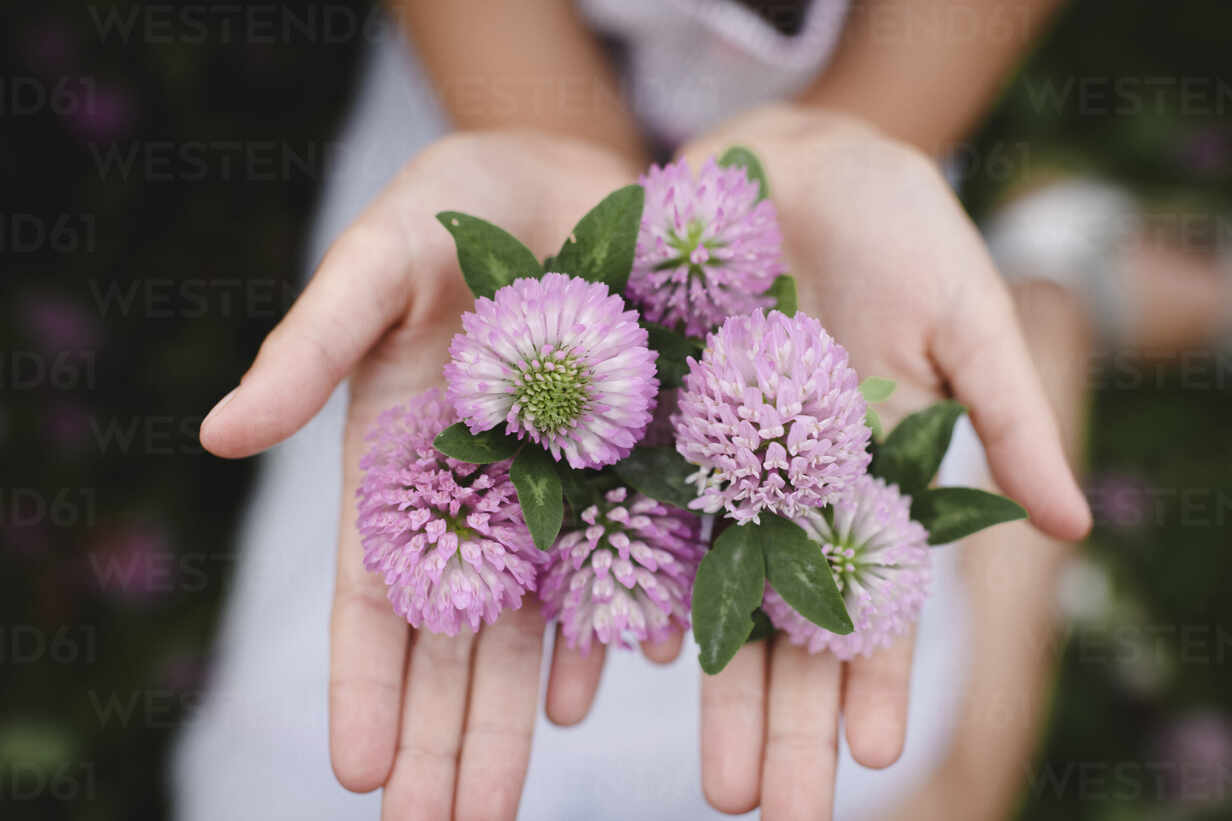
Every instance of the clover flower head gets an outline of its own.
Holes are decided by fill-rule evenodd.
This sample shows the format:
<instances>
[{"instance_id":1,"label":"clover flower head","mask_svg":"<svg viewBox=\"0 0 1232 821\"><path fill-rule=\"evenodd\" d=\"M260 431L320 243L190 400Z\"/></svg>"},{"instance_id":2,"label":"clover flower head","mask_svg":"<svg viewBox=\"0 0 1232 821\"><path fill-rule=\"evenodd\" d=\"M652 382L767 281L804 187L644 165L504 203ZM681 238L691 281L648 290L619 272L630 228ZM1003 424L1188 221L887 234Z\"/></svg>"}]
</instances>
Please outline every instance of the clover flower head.
<instances>
[{"instance_id":1,"label":"clover flower head","mask_svg":"<svg viewBox=\"0 0 1232 821\"><path fill-rule=\"evenodd\" d=\"M453 360L445 367L448 397L473 434L505 424L508 432L542 445L559 461L563 456L573 468L598 468L627 457L650 422L659 383L655 376L655 354L648 347L648 334L638 323L637 312L625 310L625 303L603 284L550 272L540 279L522 278L497 291L492 298L478 298L474 311L462 316L463 333L456 335L449 349Z\"/></svg>"},{"instance_id":2,"label":"clover flower head","mask_svg":"<svg viewBox=\"0 0 1232 821\"><path fill-rule=\"evenodd\" d=\"M762 607L772 622L795 644L805 646L813 654L827 649L843 660L869 655L906 633L918 620L931 582L931 556L926 529L910 518L911 499L881 479L866 475L828 509L807 511L794 519L823 550L855 627L849 635L837 635L806 620L768 585Z\"/></svg>"},{"instance_id":3,"label":"clover flower head","mask_svg":"<svg viewBox=\"0 0 1232 821\"><path fill-rule=\"evenodd\" d=\"M830 503L865 473L871 459L867 447L871 433L865 422L866 406L845 349L831 338L817 320L800 313L791 318L777 311L757 312L730 318L709 336L700 360L690 359L674 422L677 452L700 469L688 480L697 485L698 498L689 506L711 514L723 510L738 522L758 521L762 510L789 517Z\"/></svg>"},{"instance_id":4,"label":"clover flower head","mask_svg":"<svg viewBox=\"0 0 1232 821\"><path fill-rule=\"evenodd\" d=\"M358 492L358 527L363 545L365 567L383 575L393 608L413 626L454 636L464 624L474 630L497 619L503 610L519 608L524 594L536 590L537 569L546 559L534 546L509 476L510 460L477 466L448 457L433 448L433 438L457 419L441 390L433 389L383 413L366 437L372 446L359 463L364 473Z\"/></svg>"},{"instance_id":5,"label":"clover flower head","mask_svg":"<svg viewBox=\"0 0 1232 821\"><path fill-rule=\"evenodd\" d=\"M540 596L545 606L545 617L559 618L566 643L587 653L593 642L631 646L632 641L661 641L675 629L688 628L693 575L705 549L699 538L699 517L639 494L631 497L627 488L620 487L606 492L601 503L589 507L580 515L584 526L563 534L550 552L550 560L540 582Z\"/></svg>"},{"instance_id":6,"label":"clover flower head","mask_svg":"<svg viewBox=\"0 0 1232 821\"><path fill-rule=\"evenodd\" d=\"M774 205L767 199L759 200L759 184L749 178L743 167L721 168L712 157L695 179L684 161L662 167L654 166L639 180L647 193L633 267L626 292L648 320L682 330L688 335L700 336L729 316L771 306L774 301L764 294L786 269L782 254L782 238Z\"/></svg>"}]
</instances>

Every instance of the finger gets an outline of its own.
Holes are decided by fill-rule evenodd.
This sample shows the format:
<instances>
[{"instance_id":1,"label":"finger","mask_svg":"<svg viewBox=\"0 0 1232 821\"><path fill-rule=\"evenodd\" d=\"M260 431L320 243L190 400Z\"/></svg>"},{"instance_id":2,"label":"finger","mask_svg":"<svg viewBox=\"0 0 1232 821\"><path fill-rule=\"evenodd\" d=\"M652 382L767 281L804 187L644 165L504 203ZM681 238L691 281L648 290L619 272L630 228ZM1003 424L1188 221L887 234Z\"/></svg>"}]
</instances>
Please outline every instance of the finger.
<instances>
[{"instance_id":1,"label":"finger","mask_svg":"<svg viewBox=\"0 0 1232 821\"><path fill-rule=\"evenodd\" d=\"M338 779L346 788L366 793L384 783L393 763L398 737L398 719L402 700L409 627L390 605L381 576L365 571L356 523L355 490L359 481L358 452L361 427L350 425L343 460L343 497L339 520L339 544L330 631L330 674L329 695L331 760Z\"/></svg>"},{"instance_id":2,"label":"finger","mask_svg":"<svg viewBox=\"0 0 1232 821\"><path fill-rule=\"evenodd\" d=\"M394 759L397 737L397 721L403 686L403 670L408 632L407 624L393 612L378 577L374 586L362 580L344 582L340 571L331 622L331 657L329 691L329 716L331 760L336 777L345 788L359 792L369 792L384 783Z\"/></svg>"},{"instance_id":3,"label":"finger","mask_svg":"<svg viewBox=\"0 0 1232 821\"><path fill-rule=\"evenodd\" d=\"M556 632L545 707L547 718L559 726L572 726L582 721L589 712L597 689L605 661L606 647L600 643L592 644L588 652L568 647L559 626Z\"/></svg>"},{"instance_id":4,"label":"finger","mask_svg":"<svg viewBox=\"0 0 1232 821\"><path fill-rule=\"evenodd\" d=\"M914 649L914 635L908 635L870 657L859 657L846 663L843 686L843 712L848 745L854 759L864 766L878 769L890 766L900 757L905 741L907 725L911 668Z\"/></svg>"},{"instance_id":5,"label":"finger","mask_svg":"<svg viewBox=\"0 0 1232 821\"><path fill-rule=\"evenodd\" d=\"M675 630L659 641L655 642L648 641L642 642L641 646L643 653L648 660L658 664L666 664L675 660L678 656L683 644L683 631Z\"/></svg>"},{"instance_id":6,"label":"finger","mask_svg":"<svg viewBox=\"0 0 1232 821\"><path fill-rule=\"evenodd\" d=\"M474 670L455 795L456 821L514 821L525 779L538 703L538 689L544 630L544 620L537 605L527 604L518 610L505 613L500 620L481 631L475 653Z\"/></svg>"},{"instance_id":7,"label":"finger","mask_svg":"<svg viewBox=\"0 0 1232 821\"><path fill-rule=\"evenodd\" d=\"M830 653L811 655L805 649L781 640L774 641L770 654L770 672L768 702L768 718L762 791L763 821L823 821L832 818L836 770L841 662Z\"/></svg>"},{"instance_id":8,"label":"finger","mask_svg":"<svg viewBox=\"0 0 1232 821\"><path fill-rule=\"evenodd\" d=\"M204 448L221 457L238 458L257 453L290 436L314 416L355 363L408 308L410 281L404 263L415 255L408 247L413 235L401 229L391 207L380 200L331 246L308 286L285 317L265 339L253 364L236 388L221 400L202 423L200 437Z\"/></svg>"},{"instance_id":9,"label":"finger","mask_svg":"<svg viewBox=\"0 0 1232 821\"><path fill-rule=\"evenodd\" d=\"M765 724L766 660L766 641L743 646L722 672L712 676L703 676L701 687L701 755L703 791L710 804L720 811L732 814L746 812L757 806L761 793L761 766Z\"/></svg>"},{"instance_id":10,"label":"finger","mask_svg":"<svg viewBox=\"0 0 1232 821\"><path fill-rule=\"evenodd\" d=\"M406 689L401 711L401 726L395 762L382 798L382 821L451 821L459 753L464 728L474 635L465 629L454 637L417 630L406 671Z\"/></svg>"},{"instance_id":11,"label":"finger","mask_svg":"<svg viewBox=\"0 0 1232 821\"><path fill-rule=\"evenodd\" d=\"M959 295L953 312L934 340L933 354L959 400L965 404L986 451L995 480L1006 493L1026 507L1035 525L1055 538L1070 540L1082 538L1091 526L1091 513L1064 455L1058 427L1025 344L1011 300L999 281L990 276L985 285L972 285Z\"/></svg>"}]
</instances>

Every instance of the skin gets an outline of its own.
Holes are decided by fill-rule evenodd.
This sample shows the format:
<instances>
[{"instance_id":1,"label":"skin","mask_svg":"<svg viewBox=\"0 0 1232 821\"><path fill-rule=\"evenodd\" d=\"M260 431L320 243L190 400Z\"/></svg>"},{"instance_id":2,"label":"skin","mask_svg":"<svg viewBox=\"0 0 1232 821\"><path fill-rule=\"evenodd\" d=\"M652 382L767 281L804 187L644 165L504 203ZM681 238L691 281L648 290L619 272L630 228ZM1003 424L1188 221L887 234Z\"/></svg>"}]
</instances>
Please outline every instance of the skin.
<instances>
[{"instance_id":1,"label":"skin","mask_svg":"<svg viewBox=\"0 0 1232 821\"><path fill-rule=\"evenodd\" d=\"M581 143L531 134L449 136L413 160L375 203L331 248L306 291L264 344L241 384L202 424L203 445L230 459L257 453L292 434L315 414L342 378L350 380L337 586L332 622L331 745L336 775L351 790L385 787L384 818L513 818L525 773L537 696L543 620L531 604L472 637L446 638L411 632L386 604L381 578L363 571L353 503L364 432L380 411L436 381L461 312L470 306L448 234L436 224L431 211L444 203L504 225L541 256L554 251L584 209L635 174L620 157ZM1068 539L1085 532L1089 515L1061 454L1057 431L1004 292L971 226L934 168L918 154L841 118L802 122L800 113L785 107L755 114L757 134L779 132L778 142L738 130L715 141L743 140L764 156L772 180L779 180L789 260L801 281L802 304L851 347L857 369L898 379L897 403L886 416L918 407L952 385L984 435L995 474L1042 528ZM883 766L896 759L903 740L911 642L846 668L783 644L749 646L703 689L703 785L710 802L729 813L753 807L764 798L767 820L827 816L832 801L834 745L841 699L852 749L861 762ZM557 650L548 686L547 714L562 724L578 720L590 706L602 661ZM894 334L884 333L886 315L901 317ZM671 644L648 652L657 659L675 655ZM859 266L861 279L827 275ZM689 150L710 154L714 146L699 143Z\"/></svg>"},{"instance_id":2,"label":"skin","mask_svg":"<svg viewBox=\"0 0 1232 821\"><path fill-rule=\"evenodd\" d=\"M252 455L286 438L309 420L344 377L350 384L337 581L331 628L331 753L339 782L357 792L384 787L383 818L514 818L529 754L544 624L532 604L474 635L450 639L412 632L388 607L380 579L363 571L353 503L363 433L380 411L437 381L449 341L471 300L458 275L451 241L431 216L438 206L471 212L504 226L542 256L555 250L577 217L605 193L635 178L646 152L601 51L566 1L398 3L394 6L457 127L486 133L448 137L415 158L330 250L303 296L266 341L250 371L202 424L201 441L211 452L230 459ZM1014 4L1023 22L1003 37L965 37L945 26L892 43L870 21L913 10L905 0L873 0L847 29L829 70L792 106L754 112L684 150L695 161L736 141L751 145L767 163L803 302L850 350L858 370L899 380L888 423L951 389L969 404L1006 490L1028 506L1038 526L1060 538L1077 538L1089 527L1089 516L1055 444L1056 433L1001 286L973 230L930 162L900 139L932 153L962 136L1054 2L1048 0ZM702 687L703 789L714 807L740 812L763 803L766 819L828 818L833 800L834 747L841 708L854 757L868 767L885 767L898 758L904 735L912 638L866 661L842 665L777 642L752 645ZM588 713L603 666L603 652L578 655L556 642L547 688L546 712L559 725L575 724ZM988 21L1006 9L989 1L946 0L934 10L969 11ZM642 650L652 661L670 662L679 652L680 636ZM822 108L849 112L884 128L894 139Z\"/></svg>"},{"instance_id":3,"label":"skin","mask_svg":"<svg viewBox=\"0 0 1232 821\"><path fill-rule=\"evenodd\" d=\"M526 770L537 703L544 622L533 600L477 634L451 638L413 631L389 608L381 578L363 569L354 501L364 434L381 411L439 381L450 338L460 329L460 315L474 304L458 272L452 240L432 215L446 205L493 220L521 238L540 256L556 251L579 215L609 191L633 178L635 172L616 155L584 144L530 133L448 137L413 159L368 210L329 250L307 289L267 340L237 389L202 423L201 440L211 452L231 459L251 455L287 438L314 416L343 377L349 379L350 399L345 432L337 578L331 626L330 735L334 771L344 787L361 792L384 786L383 819L513 819ZM603 655L579 656L558 645L548 687L547 710L561 724L581 720L592 699Z\"/></svg>"},{"instance_id":4,"label":"skin","mask_svg":"<svg viewBox=\"0 0 1232 821\"><path fill-rule=\"evenodd\" d=\"M887 816L890 821L976 821L1010 817L1019 798L1046 711L1060 637L1055 591L1060 575L1074 551L1074 546L1048 537L1027 523L1015 523L974 535L960 547L969 605L980 617L971 619L969 640L975 664L957 715L958 727L934 774ZM1062 440L1071 462L1080 463L1090 398L1088 363L1093 347L1091 325L1076 297L1052 283L1035 281L1014 285L1012 294L1029 349L1043 380L1045 393L1061 425ZM990 478L985 486L997 490Z\"/></svg>"},{"instance_id":5,"label":"skin","mask_svg":"<svg viewBox=\"0 0 1232 821\"><path fill-rule=\"evenodd\" d=\"M965 404L987 451L992 473L1003 491L1026 506L1038 531L1066 541L1081 538L1090 527L1090 513L1065 459L1058 427L1027 349L1011 299L980 238L934 165L915 149L872 132L855 121L790 105L756 111L719 134L685 147L683 154L693 163L730 143L748 144L763 159L779 211L789 268L798 279L801 310L816 316L847 347L857 372L896 380L896 392L879 410L890 426L907 413L950 394ZM703 787L712 805L727 812L744 812L760 804L766 821L830 818L840 705L851 755L866 767L886 767L900 756L905 738L913 636L884 651L841 665L827 656L809 657L783 640L746 646L724 672L702 680Z\"/></svg>"},{"instance_id":6,"label":"skin","mask_svg":"<svg viewBox=\"0 0 1232 821\"><path fill-rule=\"evenodd\" d=\"M452 0L446 3L401 0L392 6L457 130L492 130L530 128L545 133L578 138L620 153L638 166L645 165L645 146L628 105L620 93L618 78L597 40L587 31L572 0Z\"/></svg>"},{"instance_id":7,"label":"skin","mask_svg":"<svg viewBox=\"0 0 1232 821\"><path fill-rule=\"evenodd\" d=\"M800 105L847 114L873 125L887 135L914 146L932 156L939 156L964 141L994 100L1002 83L1061 3L1057 0L863 0L852 5L836 53L827 68L798 99Z\"/></svg>"}]
</instances>

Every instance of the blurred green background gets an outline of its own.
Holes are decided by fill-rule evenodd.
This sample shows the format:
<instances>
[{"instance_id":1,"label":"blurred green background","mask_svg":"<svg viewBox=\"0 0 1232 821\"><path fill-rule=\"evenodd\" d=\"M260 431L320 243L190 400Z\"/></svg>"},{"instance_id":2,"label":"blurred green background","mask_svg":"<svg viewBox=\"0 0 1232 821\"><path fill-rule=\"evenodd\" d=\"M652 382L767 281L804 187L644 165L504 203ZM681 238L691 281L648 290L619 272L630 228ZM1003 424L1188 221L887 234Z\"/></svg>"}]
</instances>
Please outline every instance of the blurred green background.
<instances>
[{"instance_id":1,"label":"blurred green background","mask_svg":"<svg viewBox=\"0 0 1232 821\"><path fill-rule=\"evenodd\" d=\"M220 605L233 566L232 533L254 466L209 459L195 442L200 417L232 384L293 295L308 223L367 38L362 28L334 38L276 37L260 42L228 36L224 11L201 36L133 37L123 27L138 4L44 0L8 4L0 77L0 449L0 819L157 819L169 816L163 769L173 735L198 702ZM1210 354L1202 380L1180 359L1097 371L1089 488L1098 523L1075 579L1083 604L1068 627L1051 722L1025 788L1020 818L1094 821L1232 817L1232 429L1232 362ZM1202 242L1232 253L1232 4L1218 0L1169 4L1086 0L1068 8L1012 83L979 136L956 150L967 205L979 217L1022 180L1061 171L1095 171L1130 186L1158 208L1196 215ZM188 145L206 153L174 160L201 173L168 173L158 158ZM281 158L276 166L242 166L252 145ZM373 8L362 2L346 8L362 27ZM304 18L324 4L286 3Z\"/></svg>"}]
</instances>

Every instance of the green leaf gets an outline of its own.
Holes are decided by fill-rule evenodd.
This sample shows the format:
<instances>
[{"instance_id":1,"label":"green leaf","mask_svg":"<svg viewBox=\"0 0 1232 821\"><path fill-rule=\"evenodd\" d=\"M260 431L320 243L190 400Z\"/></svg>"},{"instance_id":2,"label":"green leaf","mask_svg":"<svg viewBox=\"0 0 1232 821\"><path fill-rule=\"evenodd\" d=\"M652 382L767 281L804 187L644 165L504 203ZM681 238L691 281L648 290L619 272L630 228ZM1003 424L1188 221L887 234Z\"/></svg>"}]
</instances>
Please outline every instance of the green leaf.
<instances>
[{"instance_id":1,"label":"green leaf","mask_svg":"<svg viewBox=\"0 0 1232 821\"><path fill-rule=\"evenodd\" d=\"M753 151L743 146L732 146L725 151L717 163L722 167L728 167L739 166L745 168L748 177L759 184L760 190L759 199L766 199L770 193L768 180L760 161Z\"/></svg>"},{"instance_id":2,"label":"green leaf","mask_svg":"<svg viewBox=\"0 0 1232 821\"><path fill-rule=\"evenodd\" d=\"M510 477L516 489L519 502L536 547L541 550L548 550L554 542L560 530L563 520L563 488L553 460L545 450L533 444L520 450L510 470Z\"/></svg>"},{"instance_id":3,"label":"green leaf","mask_svg":"<svg viewBox=\"0 0 1232 821\"><path fill-rule=\"evenodd\" d=\"M878 403L889 399L896 387L896 381L877 377L867 377L860 385L860 390L866 402L871 403Z\"/></svg>"},{"instance_id":4,"label":"green leaf","mask_svg":"<svg viewBox=\"0 0 1232 821\"><path fill-rule=\"evenodd\" d=\"M906 417L889 435L881 445L876 459L870 470L875 475L897 485L902 493L913 496L927 486L936 473L949 445L954 425L965 410L961 404L947 399Z\"/></svg>"},{"instance_id":5,"label":"green leaf","mask_svg":"<svg viewBox=\"0 0 1232 821\"><path fill-rule=\"evenodd\" d=\"M600 494L591 483L587 481L587 476L584 471L571 468L564 460L554 463L556 472L561 482L564 497L575 515L600 499Z\"/></svg>"},{"instance_id":6,"label":"green leaf","mask_svg":"<svg viewBox=\"0 0 1232 821\"><path fill-rule=\"evenodd\" d=\"M632 267L644 202L644 188L633 183L610 194L579 221L557 255L549 260L553 271L579 276L589 281L606 283L614 294L623 294Z\"/></svg>"},{"instance_id":7,"label":"green leaf","mask_svg":"<svg viewBox=\"0 0 1232 821\"><path fill-rule=\"evenodd\" d=\"M745 643L751 643L765 639L772 635L775 629L773 624L762 608L758 607L752 614L753 627L749 635L746 639Z\"/></svg>"},{"instance_id":8,"label":"green leaf","mask_svg":"<svg viewBox=\"0 0 1232 821\"><path fill-rule=\"evenodd\" d=\"M486 464L514 457L522 443L513 437L506 434L502 428L495 428L476 434L471 434L464 422L459 422L452 425L437 435L433 443L437 450L455 459L476 464Z\"/></svg>"},{"instance_id":9,"label":"green leaf","mask_svg":"<svg viewBox=\"0 0 1232 821\"><path fill-rule=\"evenodd\" d=\"M818 626L837 634L852 633L853 625L820 545L810 539L799 525L776 515L762 513L761 524L756 526L756 538L764 547L767 580L777 593L800 614Z\"/></svg>"},{"instance_id":10,"label":"green leaf","mask_svg":"<svg viewBox=\"0 0 1232 821\"><path fill-rule=\"evenodd\" d=\"M579 516L588 507L601 502L604 494L608 491L626 484L609 467L598 470L581 470L572 468L564 461L554 462L557 474L561 481L566 505L565 527L578 527L583 526Z\"/></svg>"},{"instance_id":11,"label":"green leaf","mask_svg":"<svg viewBox=\"0 0 1232 821\"><path fill-rule=\"evenodd\" d=\"M680 334L654 323L642 322L643 327L648 331L648 346L659 354L656 363L657 375L662 389L680 388L688 369L687 357L700 358L704 345L700 340Z\"/></svg>"},{"instance_id":12,"label":"green leaf","mask_svg":"<svg viewBox=\"0 0 1232 821\"><path fill-rule=\"evenodd\" d=\"M870 463L875 463L878 456L880 445L880 439L871 436L867 448L870 455ZM878 422L880 424L879 419Z\"/></svg>"},{"instance_id":13,"label":"green leaf","mask_svg":"<svg viewBox=\"0 0 1232 821\"><path fill-rule=\"evenodd\" d=\"M541 277L544 271L535 255L518 240L502 229L481 219L458 212L447 211L436 214L437 218L454 238L460 267L467 285L476 297L492 297L495 292L520 277Z\"/></svg>"},{"instance_id":14,"label":"green leaf","mask_svg":"<svg viewBox=\"0 0 1232 821\"><path fill-rule=\"evenodd\" d=\"M789 317L793 317L798 309L798 298L795 277L785 274L777 277L765 294L775 299L775 308Z\"/></svg>"},{"instance_id":15,"label":"green leaf","mask_svg":"<svg viewBox=\"0 0 1232 821\"><path fill-rule=\"evenodd\" d=\"M972 488L960 487L944 487L921 491L912 498L911 517L929 530L929 543L935 545L953 542L993 525L1027 518L1027 511L1014 501L1003 496Z\"/></svg>"},{"instance_id":16,"label":"green leaf","mask_svg":"<svg viewBox=\"0 0 1232 821\"><path fill-rule=\"evenodd\" d=\"M697 468L685 460L671 445L654 447L636 447L628 457L614 465L613 469L622 481L634 489L656 500L681 508L687 508L688 503L696 499L696 488L684 482L686 477L696 472Z\"/></svg>"},{"instance_id":17,"label":"green leaf","mask_svg":"<svg viewBox=\"0 0 1232 821\"><path fill-rule=\"evenodd\" d=\"M879 441L883 436L884 432L879 414L869 406L866 410L865 422L871 432L874 441Z\"/></svg>"},{"instance_id":18,"label":"green leaf","mask_svg":"<svg viewBox=\"0 0 1232 821\"><path fill-rule=\"evenodd\" d=\"M751 526L728 527L715 541L713 547L702 559L695 578L692 600L692 618L694 634L700 649L699 659L702 670L711 675L722 670L748 638L754 626L751 614L761 604L765 582L765 562L760 539Z\"/></svg>"}]
</instances>

